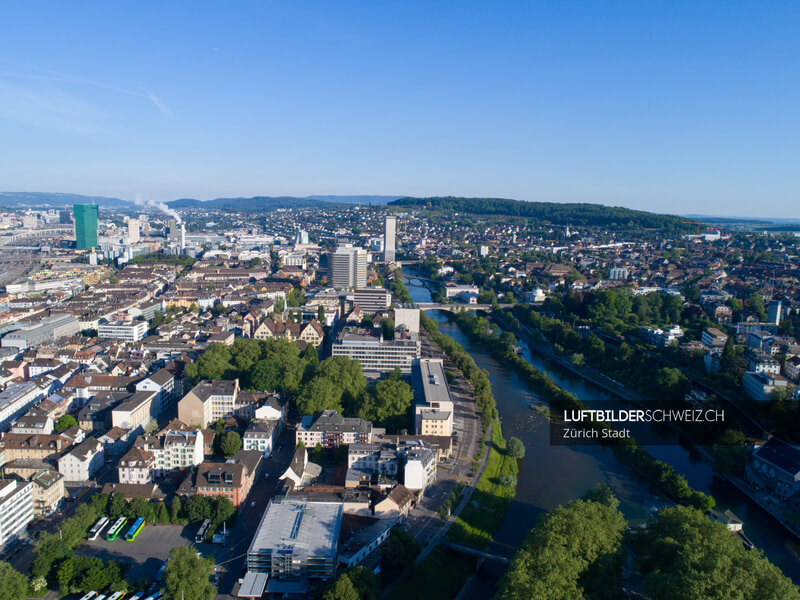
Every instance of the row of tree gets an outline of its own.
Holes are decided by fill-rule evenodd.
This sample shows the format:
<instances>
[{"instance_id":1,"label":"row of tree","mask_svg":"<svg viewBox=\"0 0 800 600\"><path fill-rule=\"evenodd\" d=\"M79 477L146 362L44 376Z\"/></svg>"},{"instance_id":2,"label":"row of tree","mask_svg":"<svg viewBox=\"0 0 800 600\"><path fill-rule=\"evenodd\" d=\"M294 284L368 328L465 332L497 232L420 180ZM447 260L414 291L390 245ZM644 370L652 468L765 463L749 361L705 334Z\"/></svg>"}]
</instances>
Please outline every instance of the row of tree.
<instances>
[{"instance_id":1,"label":"row of tree","mask_svg":"<svg viewBox=\"0 0 800 600\"><path fill-rule=\"evenodd\" d=\"M641 574L644 595L655 600L795 600L800 598L796 586L756 550L746 550L738 538L731 534L724 525L712 521L699 510L681 506L662 509L643 531L632 535L626 534L626 521L617 508L618 502L606 485L602 484L583 497L544 515L515 555L496 596L499 600L519 600L533 598L540 600L613 600L625 598L622 586L622 569L630 548L634 550L636 558L633 565Z\"/></svg>"}]
</instances>

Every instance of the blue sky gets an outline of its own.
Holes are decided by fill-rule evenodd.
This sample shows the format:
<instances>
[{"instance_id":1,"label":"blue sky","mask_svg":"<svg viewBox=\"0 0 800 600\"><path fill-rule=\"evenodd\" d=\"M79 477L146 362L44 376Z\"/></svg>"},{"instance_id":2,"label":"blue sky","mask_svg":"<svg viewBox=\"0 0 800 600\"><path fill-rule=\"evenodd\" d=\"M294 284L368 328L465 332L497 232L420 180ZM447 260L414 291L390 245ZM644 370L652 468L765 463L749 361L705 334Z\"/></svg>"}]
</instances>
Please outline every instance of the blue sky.
<instances>
[{"instance_id":1,"label":"blue sky","mask_svg":"<svg viewBox=\"0 0 800 600\"><path fill-rule=\"evenodd\" d=\"M599 202L661 212L800 217L798 162L800 155L800 4L791 2L342 2L46 2L5 3L0 12L0 191L57 191L133 198L138 192L155 201L186 197L331 194L387 194L493 196L533 200Z\"/></svg>"}]
</instances>

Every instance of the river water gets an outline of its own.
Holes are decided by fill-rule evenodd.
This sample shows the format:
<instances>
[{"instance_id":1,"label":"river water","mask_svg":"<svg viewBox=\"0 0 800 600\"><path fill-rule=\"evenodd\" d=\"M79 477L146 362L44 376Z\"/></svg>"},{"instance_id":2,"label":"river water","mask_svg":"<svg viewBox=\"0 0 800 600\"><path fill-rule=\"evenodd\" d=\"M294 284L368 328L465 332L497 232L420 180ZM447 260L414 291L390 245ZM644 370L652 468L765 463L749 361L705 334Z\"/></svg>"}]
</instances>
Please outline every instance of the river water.
<instances>
[{"instance_id":1,"label":"river water","mask_svg":"<svg viewBox=\"0 0 800 600\"><path fill-rule=\"evenodd\" d=\"M428 315L438 322L440 330L453 338L469 352L480 368L488 371L506 439L514 435L525 443L526 457L521 461L516 494L504 523L496 534L491 552L508 556L523 542L527 531L533 527L539 515L579 496L601 481L610 485L620 502L620 509L634 527L651 516L651 507L672 503L652 486L615 457L611 451L599 445L562 446L550 444L549 422L541 414L530 408L531 402L539 400L516 373L503 365L481 347L472 343L444 311L429 311ZM675 433L649 424L641 423L631 428L633 436L640 439L658 440L659 444L645 446L655 457L672 465L696 489L713 494L720 508L733 510L745 524L745 533L765 555L796 583L800 583L800 548L786 531L762 510L729 485L713 477L711 463ZM525 358L538 369L549 374L559 386L585 400L604 400L604 407L629 407L626 402L531 352L525 343L520 343ZM414 302L430 302L430 292L412 279L408 287Z\"/></svg>"}]
</instances>

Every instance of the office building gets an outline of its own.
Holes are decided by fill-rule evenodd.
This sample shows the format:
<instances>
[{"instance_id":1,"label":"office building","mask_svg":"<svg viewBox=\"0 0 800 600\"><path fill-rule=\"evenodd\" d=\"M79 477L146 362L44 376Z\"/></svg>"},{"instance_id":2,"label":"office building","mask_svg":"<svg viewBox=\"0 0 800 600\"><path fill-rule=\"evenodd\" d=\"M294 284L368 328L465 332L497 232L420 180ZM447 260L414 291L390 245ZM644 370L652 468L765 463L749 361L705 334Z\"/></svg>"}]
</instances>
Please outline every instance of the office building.
<instances>
[{"instance_id":1,"label":"office building","mask_svg":"<svg viewBox=\"0 0 800 600\"><path fill-rule=\"evenodd\" d=\"M776 326L780 325L781 317L782 302L777 300L772 300L768 306L768 311L767 322Z\"/></svg>"},{"instance_id":2,"label":"office building","mask_svg":"<svg viewBox=\"0 0 800 600\"><path fill-rule=\"evenodd\" d=\"M0 480L0 547L24 531L29 523L34 520L33 483L13 479Z\"/></svg>"},{"instance_id":3,"label":"office building","mask_svg":"<svg viewBox=\"0 0 800 600\"><path fill-rule=\"evenodd\" d=\"M398 368L404 373L411 373L413 361L420 357L421 345L418 335L404 330L398 330L393 340L384 340L380 329L367 329L355 327L344 327L332 344L332 356L343 356L360 361L362 368L365 372L388 372Z\"/></svg>"},{"instance_id":4,"label":"office building","mask_svg":"<svg viewBox=\"0 0 800 600\"><path fill-rule=\"evenodd\" d=\"M413 377L415 396L414 412L415 416L415 432L419 435L448 436L452 435L453 429L454 407L446 377L444 372L442 359L434 359L422 358L414 363Z\"/></svg>"},{"instance_id":5,"label":"office building","mask_svg":"<svg viewBox=\"0 0 800 600\"><path fill-rule=\"evenodd\" d=\"M384 258L386 263L394 262L396 257L396 227L397 217L393 215L388 215L385 219L384 246Z\"/></svg>"},{"instance_id":6,"label":"office building","mask_svg":"<svg viewBox=\"0 0 800 600\"><path fill-rule=\"evenodd\" d=\"M375 287L373 288L360 288L355 290L354 295L354 304L359 306L364 312L372 314L373 313L384 311L391 305L391 293L382 287Z\"/></svg>"},{"instance_id":7,"label":"office building","mask_svg":"<svg viewBox=\"0 0 800 600\"><path fill-rule=\"evenodd\" d=\"M98 325L98 337L103 338L110 338L128 342L134 342L142 340L146 336L148 329L148 325L146 321L137 321L126 322L116 321Z\"/></svg>"},{"instance_id":8,"label":"office building","mask_svg":"<svg viewBox=\"0 0 800 600\"><path fill-rule=\"evenodd\" d=\"M625 267L614 267L609 270L609 280L627 280L629 276L629 270Z\"/></svg>"},{"instance_id":9,"label":"office building","mask_svg":"<svg viewBox=\"0 0 800 600\"><path fill-rule=\"evenodd\" d=\"M129 244L135 244L139 242L140 238L140 224L138 218L127 218L128 240L127 240Z\"/></svg>"},{"instance_id":10,"label":"office building","mask_svg":"<svg viewBox=\"0 0 800 600\"><path fill-rule=\"evenodd\" d=\"M343 289L362 288L366 286L367 268L367 253L364 249L355 247L351 244L345 244L337 247L335 251L328 256L329 264L329 282L333 287Z\"/></svg>"},{"instance_id":11,"label":"office building","mask_svg":"<svg viewBox=\"0 0 800 600\"><path fill-rule=\"evenodd\" d=\"M342 523L343 507L340 502L314 502L290 499L280 500L273 498L264 514L247 552L247 573L266 573L271 579L301 580L306 579L334 579L338 560L338 540Z\"/></svg>"},{"instance_id":12,"label":"office building","mask_svg":"<svg viewBox=\"0 0 800 600\"><path fill-rule=\"evenodd\" d=\"M73 210L76 241L76 249L89 249L98 246L98 205L74 205Z\"/></svg>"}]
</instances>

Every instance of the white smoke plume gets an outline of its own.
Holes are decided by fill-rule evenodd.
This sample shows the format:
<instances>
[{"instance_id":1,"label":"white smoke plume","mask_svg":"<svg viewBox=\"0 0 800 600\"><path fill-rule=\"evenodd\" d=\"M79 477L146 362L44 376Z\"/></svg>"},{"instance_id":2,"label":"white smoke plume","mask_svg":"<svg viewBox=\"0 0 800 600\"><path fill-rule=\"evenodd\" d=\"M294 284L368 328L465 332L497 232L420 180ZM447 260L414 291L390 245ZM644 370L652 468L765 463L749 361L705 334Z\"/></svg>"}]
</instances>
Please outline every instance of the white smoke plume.
<instances>
[{"instance_id":1,"label":"white smoke plume","mask_svg":"<svg viewBox=\"0 0 800 600\"><path fill-rule=\"evenodd\" d=\"M135 205L153 208L157 209L174 218L178 224L182 223L181 217L175 210L168 207L165 203L159 202L154 202L153 200L145 199L145 195L141 192L137 192L135 195L134 200Z\"/></svg>"}]
</instances>

